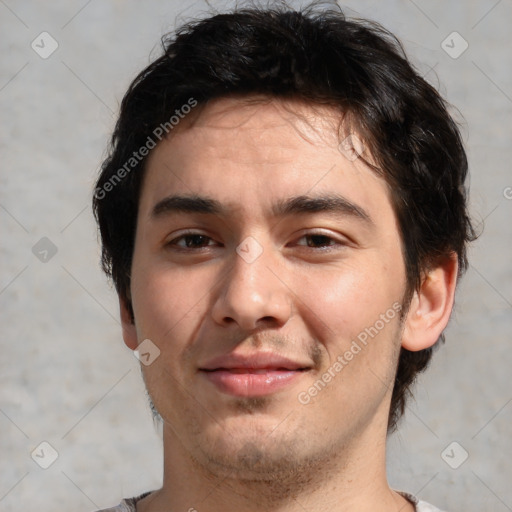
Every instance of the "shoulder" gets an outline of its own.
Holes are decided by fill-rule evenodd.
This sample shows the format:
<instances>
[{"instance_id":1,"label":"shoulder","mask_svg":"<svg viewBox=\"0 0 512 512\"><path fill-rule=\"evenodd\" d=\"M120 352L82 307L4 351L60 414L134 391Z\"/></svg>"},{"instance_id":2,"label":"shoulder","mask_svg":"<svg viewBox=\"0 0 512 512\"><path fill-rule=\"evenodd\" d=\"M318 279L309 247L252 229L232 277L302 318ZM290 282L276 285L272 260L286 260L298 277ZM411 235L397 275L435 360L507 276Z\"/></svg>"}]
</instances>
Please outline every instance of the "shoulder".
<instances>
[{"instance_id":1,"label":"shoulder","mask_svg":"<svg viewBox=\"0 0 512 512\"><path fill-rule=\"evenodd\" d=\"M416 505L416 512L443 512L442 510L424 501L419 500L417 504Z\"/></svg>"},{"instance_id":2,"label":"shoulder","mask_svg":"<svg viewBox=\"0 0 512 512\"><path fill-rule=\"evenodd\" d=\"M98 510L95 512L136 512L136 503L148 495L153 491L148 491L138 496L131 498L127 498L123 499L119 505L110 508Z\"/></svg>"},{"instance_id":3,"label":"shoulder","mask_svg":"<svg viewBox=\"0 0 512 512\"><path fill-rule=\"evenodd\" d=\"M440 509L424 501L420 500L414 496L406 492L396 491L415 505L416 512L445 512Z\"/></svg>"}]
</instances>

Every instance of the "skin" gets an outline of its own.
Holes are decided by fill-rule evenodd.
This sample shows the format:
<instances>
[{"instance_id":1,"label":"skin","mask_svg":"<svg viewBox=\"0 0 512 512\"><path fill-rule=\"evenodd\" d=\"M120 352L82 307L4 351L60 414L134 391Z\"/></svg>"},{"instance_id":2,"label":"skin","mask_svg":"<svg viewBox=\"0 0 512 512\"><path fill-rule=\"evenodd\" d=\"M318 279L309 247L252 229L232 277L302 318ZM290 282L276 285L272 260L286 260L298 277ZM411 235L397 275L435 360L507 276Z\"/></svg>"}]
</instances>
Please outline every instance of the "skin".
<instances>
[{"instance_id":1,"label":"skin","mask_svg":"<svg viewBox=\"0 0 512 512\"><path fill-rule=\"evenodd\" d=\"M145 382L154 405L164 420L164 486L138 503L138 511L172 511L196 509L201 512L232 511L413 511L413 505L389 488L386 477L385 448L390 401L400 346L417 351L433 345L447 324L453 303L457 269L455 255L424 276L422 287L415 292L404 319L395 316L304 406L297 396L313 386L351 346L351 342L403 299L407 287L399 230L386 183L362 162L339 150L338 113L330 107L315 107L292 100L221 98L183 120L175 131L152 151L148 159L140 199L131 278L131 297L135 319L132 323L126 303L120 299L124 341L132 349L147 338L159 348L160 356L143 368ZM236 352L247 353L272 351L303 363L308 368L285 387L264 397L234 396L222 392L199 371L210 358ZM275 217L270 210L278 201L301 195L314 197L336 193L366 212L370 220L345 212L305 212ZM226 214L166 211L153 216L153 208L165 197L178 194L206 196L220 201L226 208ZM235 251L250 236L249 253L259 256L249 263Z\"/></svg>"}]
</instances>

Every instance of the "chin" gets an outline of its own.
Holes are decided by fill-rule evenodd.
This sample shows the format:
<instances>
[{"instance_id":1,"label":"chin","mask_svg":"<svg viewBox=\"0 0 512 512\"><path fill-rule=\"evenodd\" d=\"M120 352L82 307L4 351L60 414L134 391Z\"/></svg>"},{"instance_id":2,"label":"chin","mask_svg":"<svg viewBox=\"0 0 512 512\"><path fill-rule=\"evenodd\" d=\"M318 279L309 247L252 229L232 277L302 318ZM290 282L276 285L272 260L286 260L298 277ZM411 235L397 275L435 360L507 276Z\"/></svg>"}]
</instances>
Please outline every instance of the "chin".
<instances>
[{"instance_id":1,"label":"chin","mask_svg":"<svg viewBox=\"0 0 512 512\"><path fill-rule=\"evenodd\" d=\"M280 431L274 418L270 429L270 423L266 421L250 429L246 427L224 429L219 424L214 432L199 437L193 457L196 463L213 475L224 478L234 478L240 482L283 482L300 478L301 474L307 475L315 468L325 464L326 458L332 456L332 447L320 446L314 446L311 442L311 436L307 436L303 430L300 436L289 430Z\"/></svg>"},{"instance_id":2,"label":"chin","mask_svg":"<svg viewBox=\"0 0 512 512\"><path fill-rule=\"evenodd\" d=\"M210 445L201 451L200 464L211 473L221 477L233 477L240 481L269 481L283 476L283 472L295 472L300 455L295 452L283 452L282 448L279 453L276 453L275 447L261 441L257 443L250 441L242 442L238 449L233 449L233 444L228 451L216 449Z\"/></svg>"}]
</instances>

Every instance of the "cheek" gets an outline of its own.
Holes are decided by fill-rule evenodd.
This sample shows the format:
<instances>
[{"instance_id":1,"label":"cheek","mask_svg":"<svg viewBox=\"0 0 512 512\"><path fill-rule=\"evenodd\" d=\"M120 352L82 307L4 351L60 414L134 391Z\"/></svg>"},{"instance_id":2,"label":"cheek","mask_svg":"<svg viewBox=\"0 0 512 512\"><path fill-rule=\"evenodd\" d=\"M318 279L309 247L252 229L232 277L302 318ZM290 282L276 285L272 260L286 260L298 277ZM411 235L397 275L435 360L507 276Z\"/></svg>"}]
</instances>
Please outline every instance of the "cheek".
<instances>
[{"instance_id":1,"label":"cheek","mask_svg":"<svg viewBox=\"0 0 512 512\"><path fill-rule=\"evenodd\" d=\"M323 419L325 423L347 422L347 418L369 418L381 404L384 397L392 387L398 347L399 317L397 306L400 295L400 282L395 282L390 275L380 271L383 267L365 271L352 268L321 275L311 276L301 282L303 296L307 298L302 306L301 315L307 318L306 323L320 343L324 356L320 369L312 378L310 387L300 390L305 393L301 396L311 400L310 415ZM326 407L327 403L336 404L336 407Z\"/></svg>"},{"instance_id":2,"label":"cheek","mask_svg":"<svg viewBox=\"0 0 512 512\"><path fill-rule=\"evenodd\" d=\"M301 280L301 292L305 298L300 315L307 318L306 323L319 342L319 347L323 354L321 369L315 379L326 377L330 383L322 393L319 403L325 400L346 405L345 412L352 411L352 407L373 396L382 399L388 387L392 386L395 362L399 345L399 309L405 277L392 265L380 255L341 266L329 272L307 273L308 277ZM395 273L385 270L391 267Z\"/></svg>"},{"instance_id":3,"label":"cheek","mask_svg":"<svg viewBox=\"0 0 512 512\"><path fill-rule=\"evenodd\" d=\"M137 276L133 281L133 302L137 331L139 340L150 339L160 350L159 355L150 365L142 367L146 387L157 409L167 420L174 424L179 422L175 412L181 410L180 404L185 403L187 398L184 393L183 370L181 363L181 357L190 341L194 339L195 333L207 308L205 276L164 267L153 264L144 266L145 270L137 272Z\"/></svg>"},{"instance_id":4,"label":"cheek","mask_svg":"<svg viewBox=\"0 0 512 512\"><path fill-rule=\"evenodd\" d=\"M134 310L138 332L140 336L153 337L163 343L174 337L182 339L187 330L191 330L190 320L200 318L199 313L207 306L207 301L203 299L208 288L208 278L202 273L187 272L182 269L173 269L152 264L146 266L146 270L137 273L133 280L132 292Z\"/></svg>"},{"instance_id":5,"label":"cheek","mask_svg":"<svg viewBox=\"0 0 512 512\"><path fill-rule=\"evenodd\" d=\"M341 265L329 272L323 271L303 273L297 281L300 290L297 294L302 300L298 304L299 308L302 301L304 306L301 314L307 315L312 322L316 319L315 325L323 326L328 339L335 335L344 338L355 336L363 329L376 321L381 313L385 313L400 296L400 281L396 282L378 263L370 262L364 264L351 264Z\"/></svg>"}]
</instances>

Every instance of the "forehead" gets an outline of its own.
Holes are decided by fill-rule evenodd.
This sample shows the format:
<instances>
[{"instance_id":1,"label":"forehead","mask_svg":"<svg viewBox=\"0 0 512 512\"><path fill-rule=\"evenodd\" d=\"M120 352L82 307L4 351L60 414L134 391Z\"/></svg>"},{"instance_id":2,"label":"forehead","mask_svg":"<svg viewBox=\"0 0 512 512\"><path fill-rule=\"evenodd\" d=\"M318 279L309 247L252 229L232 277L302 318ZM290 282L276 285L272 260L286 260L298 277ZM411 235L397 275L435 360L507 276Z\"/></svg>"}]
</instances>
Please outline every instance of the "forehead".
<instances>
[{"instance_id":1,"label":"forehead","mask_svg":"<svg viewBox=\"0 0 512 512\"><path fill-rule=\"evenodd\" d=\"M330 147L335 150L339 144L338 136L341 114L332 107L317 105L298 100L270 98L265 96L248 96L250 97L218 98L200 106L183 119L173 132L159 145L150 157L152 159L168 146L179 155L191 145L201 149L200 155L215 153L216 157L228 159L234 157L248 161L252 165L260 163L277 165L286 160L293 151L314 151L321 147ZM194 158L200 154L195 153L188 158Z\"/></svg>"},{"instance_id":2,"label":"forehead","mask_svg":"<svg viewBox=\"0 0 512 512\"><path fill-rule=\"evenodd\" d=\"M336 144L337 138L335 133L339 126L342 115L341 111L333 106L323 105L300 99L278 98L259 95L241 97L223 97L211 101L197 110L190 116L184 119L182 130L177 131L183 135L186 128L194 128L197 133L204 130L215 129L220 133L224 130L250 132L257 132L263 128L270 129L280 129L291 136L293 132L304 140L308 140L313 144Z\"/></svg>"},{"instance_id":3,"label":"forehead","mask_svg":"<svg viewBox=\"0 0 512 512\"><path fill-rule=\"evenodd\" d=\"M341 112L333 107L307 103L303 101L258 97L242 98L223 98L212 101L184 118L168 138L159 143L147 159L141 204L148 209L164 196L173 193L198 193L232 201L235 196L246 204L268 200L272 196L303 195L309 192L330 192L335 188L342 193L350 190L353 199L368 203L375 201L376 194L389 203L385 182L366 166L347 146L339 143L347 136L347 127L343 125ZM360 144L356 133L348 139Z\"/></svg>"}]
</instances>

